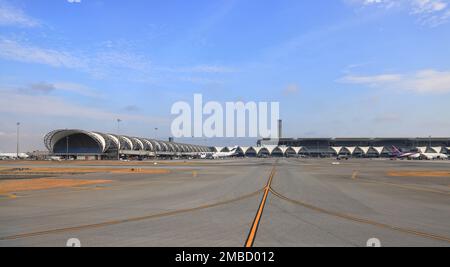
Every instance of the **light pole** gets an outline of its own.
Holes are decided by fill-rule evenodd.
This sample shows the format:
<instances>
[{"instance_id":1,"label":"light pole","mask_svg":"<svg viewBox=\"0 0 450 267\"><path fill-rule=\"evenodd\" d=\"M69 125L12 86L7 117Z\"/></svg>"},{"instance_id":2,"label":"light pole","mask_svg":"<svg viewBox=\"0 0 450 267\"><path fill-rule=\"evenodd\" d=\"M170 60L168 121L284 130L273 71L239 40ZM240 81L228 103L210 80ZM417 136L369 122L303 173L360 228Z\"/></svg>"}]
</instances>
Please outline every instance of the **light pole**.
<instances>
[{"instance_id":1,"label":"light pole","mask_svg":"<svg viewBox=\"0 0 450 267\"><path fill-rule=\"evenodd\" d=\"M17 144L16 150L16 154L18 160L19 158L19 138L20 124L22 123L18 122L16 123L17 129L17 137L16 146Z\"/></svg>"},{"instance_id":2,"label":"light pole","mask_svg":"<svg viewBox=\"0 0 450 267\"><path fill-rule=\"evenodd\" d=\"M157 140L158 138L157 139L157 134L158 128L155 127L154 130L155 130L155 134L154 139ZM158 155L158 148L155 148L155 159L157 159ZM162 151L162 149L161 147L159 151Z\"/></svg>"},{"instance_id":3,"label":"light pole","mask_svg":"<svg viewBox=\"0 0 450 267\"><path fill-rule=\"evenodd\" d=\"M117 160L120 161L120 122L122 121L121 119L117 119L117 137L118 141L117 148Z\"/></svg>"}]
</instances>

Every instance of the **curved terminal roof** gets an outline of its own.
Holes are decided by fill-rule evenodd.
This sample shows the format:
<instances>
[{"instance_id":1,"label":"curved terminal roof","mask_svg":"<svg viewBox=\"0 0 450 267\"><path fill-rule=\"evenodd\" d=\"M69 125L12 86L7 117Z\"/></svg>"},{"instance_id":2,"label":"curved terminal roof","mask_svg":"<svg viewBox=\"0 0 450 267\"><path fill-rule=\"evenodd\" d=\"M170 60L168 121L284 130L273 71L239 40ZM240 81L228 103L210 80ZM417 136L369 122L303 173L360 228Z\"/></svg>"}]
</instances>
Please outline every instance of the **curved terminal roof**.
<instances>
[{"instance_id":1,"label":"curved terminal roof","mask_svg":"<svg viewBox=\"0 0 450 267\"><path fill-rule=\"evenodd\" d=\"M308 147L283 145L278 146L274 145L230 147L210 147L162 141L146 138L133 137L122 135L119 136L114 134L96 132L74 129L65 129L63 130L56 130L47 134L44 139L45 145L50 152L55 153L55 147L59 151L65 150L66 145L65 140L70 140L70 145L73 146L73 150L78 154L88 153L105 154L113 152L119 147L121 151L138 151L139 153L143 151L166 154L213 152L223 152L230 151L236 148L240 153L246 155L259 154L267 154L271 155L280 154L299 154L303 151L308 151ZM390 146L374 145L356 145L351 146L329 146L329 149L336 154L346 153L353 154L361 154L375 153L379 155L390 150ZM450 147L444 146L422 147L414 147L420 152L425 153L428 151L439 153L443 153L446 149L450 153ZM84 144L88 148L84 150L91 152L82 152Z\"/></svg>"},{"instance_id":2,"label":"curved terminal roof","mask_svg":"<svg viewBox=\"0 0 450 267\"><path fill-rule=\"evenodd\" d=\"M56 130L49 133L44 137L44 142L46 147L49 151L54 152L55 146L57 143L74 135L82 135L91 139L97 144L100 152L103 153L107 153L111 151L117 151L117 147L119 146L121 150L145 151L156 152L192 153L202 151L207 152L212 151L209 147L161 141L154 140L146 138L135 137L131 137L123 135L117 136L119 135L74 129L66 129L62 130Z\"/></svg>"}]
</instances>

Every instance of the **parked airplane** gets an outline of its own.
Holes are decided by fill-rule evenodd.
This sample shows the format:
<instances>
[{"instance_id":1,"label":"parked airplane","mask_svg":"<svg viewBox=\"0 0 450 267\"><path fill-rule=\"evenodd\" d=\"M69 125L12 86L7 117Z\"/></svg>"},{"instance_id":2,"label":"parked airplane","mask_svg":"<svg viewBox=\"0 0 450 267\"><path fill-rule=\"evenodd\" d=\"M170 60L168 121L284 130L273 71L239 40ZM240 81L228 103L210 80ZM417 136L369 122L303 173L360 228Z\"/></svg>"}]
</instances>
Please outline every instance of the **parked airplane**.
<instances>
[{"instance_id":1,"label":"parked airplane","mask_svg":"<svg viewBox=\"0 0 450 267\"><path fill-rule=\"evenodd\" d=\"M17 156L17 153L0 153L0 159L26 159L30 157L28 155L24 153L19 153Z\"/></svg>"},{"instance_id":2,"label":"parked airplane","mask_svg":"<svg viewBox=\"0 0 450 267\"><path fill-rule=\"evenodd\" d=\"M237 151L238 147L236 146L229 151L231 152L219 152L213 153L215 152L209 152L201 153L200 156L201 159L220 159L224 158L233 157L238 155Z\"/></svg>"},{"instance_id":3,"label":"parked airplane","mask_svg":"<svg viewBox=\"0 0 450 267\"><path fill-rule=\"evenodd\" d=\"M238 155L237 151L238 147L236 146L231 149L230 152L219 152L215 153L212 155L214 159L218 159L223 158L233 157Z\"/></svg>"},{"instance_id":4,"label":"parked airplane","mask_svg":"<svg viewBox=\"0 0 450 267\"><path fill-rule=\"evenodd\" d=\"M448 156L446 154L438 153L421 153L421 157L422 159L431 160L444 159L448 159Z\"/></svg>"},{"instance_id":5,"label":"parked airplane","mask_svg":"<svg viewBox=\"0 0 450 267\"><path fill-rule=\"evenodd\" d=\"M48 159L48 160L53 161L62 161L62 158L61 157L57 157L53 156L49 158Z\"/></svg>"},{"instance_id":6,"label":"parked airplane","mask_svg":"<svg viewBox=\"0 0 450 267\"><path fill-rule=\"evenodd\" d=\"M416 159L420 158L420 153L416 152L401 152L401 150L395 146L392 146L393 150L392 157L400 159L408 158L412 159Z\"/></svg>"},{"instance_id":7,"label":"parked airplane","mask_svg":"<svg viewBox=\"0 0 450 267\"><path fill-rule=\"evenodd\" d=\"M213 154L215 153L211 152L203 152L199 154L199 158L202 159L213 159Z\"/></svg>"},{"instance_id":8,"label":"parked airplane","mask_svg":"<svg viewBox=\"0 0 450 267\"><path fill-rule=\"evenodd\" d=\"M446 154L440 153L428 153L416 152L412 152L402 153L397 147L393 146L394 153L393 154L394 157L397 158L422 159L429 160L444 159L448 159L448 157Z\"/></svg>"}]
</instances>

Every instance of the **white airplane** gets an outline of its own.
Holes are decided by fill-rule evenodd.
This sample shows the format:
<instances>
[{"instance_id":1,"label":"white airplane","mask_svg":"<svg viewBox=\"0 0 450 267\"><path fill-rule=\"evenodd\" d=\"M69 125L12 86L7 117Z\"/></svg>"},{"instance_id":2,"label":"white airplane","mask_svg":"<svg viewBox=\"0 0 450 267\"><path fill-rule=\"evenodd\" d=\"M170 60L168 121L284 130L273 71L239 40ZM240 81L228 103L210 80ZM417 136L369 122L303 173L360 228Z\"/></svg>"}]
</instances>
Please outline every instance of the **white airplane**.
<instances>
[{"instance_id":1,"label":"white airplane","mask_svg":"<svg viewBox=\"0 0 450 267\"><path fill-rule=\"evenodd\" d=\"M24 153L19 153L17 156L17 153L0 153L0 159L26 159L30 157L28 155Z\"/></svg>"},{"instance_id":2,"label":"white airplane","mask_svg":"<svg viewBox=\"0 0 450 267\"><path fill-rule=\"evenodd\" d=\"M212 157L215 159L219 159L224 158L233 157L238 155L237 151L238 147L236 146L231 149L230 152L218 152L213 154Z\"/></svg>"},{"instance_id":3,"label":"white airplane","mask_svg":"<svg viewBox=\"0 0 450 267\"><path fill-rule=\"evenodd\" d=\"M421 159L422 158L422 154L420 153L415 153L407 157L408 159L417 160Z\"/></svg>"},{"instance_id":4,"label":"white airplane","mask_svg":"<svg viewBox=\"0 0 450 267\"><path fill-rule=\"evenodd\" d=\"M200 158L203 159L221 159L236 156L238 155L237 151L238 147L236 146L237 147L233 147L230 152L205 152L200 154Z\"/></svg>"},{"instance_id":5,"label":"white airplane","mask_svg":"<svg viewBox=\"0 0 450 267\"><path fill-rule=\"evenodd\" d=\"M448 157L446 154L440 153L430 153L414 152L402 153L397 147L393 146L394 153L393 155L394 157L402 159L403 158L416 159L414 160L420 159L431 160L444 159L448 159Z\"/></svg>"},{"instance_id":6,"label":"white airplane","mask_svg":"<svg viewBox=\"0 0 450 267\"><path fill-rule=\"evenodd\" d=\"M448 159L448 156L446 154L438 153L421 153L421 158L428 160Z\"/></svg>"},{"instance_id":7,"label":"white airplane","mask_svg":"<svg viewBox=\"0 0 450 267\"><path fill-rule=\"evenodd\" d=\"M62 158L61 157L57 157L53 156L47 159L50 161L62 161Z\"/></svg>"}]
</instances>

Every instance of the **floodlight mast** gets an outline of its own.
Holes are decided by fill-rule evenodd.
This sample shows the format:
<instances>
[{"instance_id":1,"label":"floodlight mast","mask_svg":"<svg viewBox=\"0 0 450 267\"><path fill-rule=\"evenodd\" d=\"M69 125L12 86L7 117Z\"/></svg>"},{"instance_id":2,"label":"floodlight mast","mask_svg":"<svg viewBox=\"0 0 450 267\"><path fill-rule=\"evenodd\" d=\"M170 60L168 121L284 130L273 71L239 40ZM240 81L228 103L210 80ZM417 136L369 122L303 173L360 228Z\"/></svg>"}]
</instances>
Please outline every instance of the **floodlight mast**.
<instances>
[{"instance_id":1,"label":"floodlight mast","mask_svg":"<svg viewBox=\"0 0 450 267\"><path fill-rule=\"evenodd\" d=\"M19 158L19 137L20 127L21 123L19 122L16 123L17 129L17 133L16 148L16 156L18 160Z\"/></svg>"}]
</instances>

